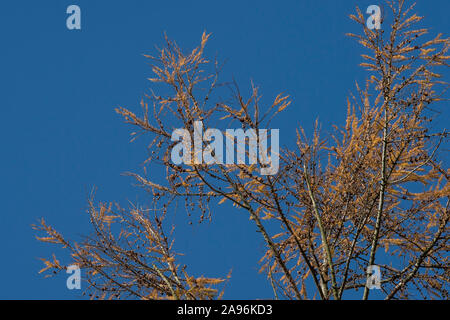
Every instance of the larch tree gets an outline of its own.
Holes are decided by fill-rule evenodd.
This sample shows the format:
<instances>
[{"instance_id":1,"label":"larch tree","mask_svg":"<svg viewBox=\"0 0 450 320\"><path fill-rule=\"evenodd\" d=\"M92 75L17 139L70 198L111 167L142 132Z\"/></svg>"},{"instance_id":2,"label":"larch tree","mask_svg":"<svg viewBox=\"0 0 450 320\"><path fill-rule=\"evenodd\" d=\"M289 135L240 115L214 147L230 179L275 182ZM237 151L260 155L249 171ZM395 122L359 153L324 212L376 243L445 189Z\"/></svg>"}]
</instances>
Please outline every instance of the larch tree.
<instances>
[{"instance_id":1,"label":"larch tree","mask_svg":"<svg viewBox=\"0 0 450 320\"><path fill-rule=\"evenodd\" d=\"M203 52L209 36L203 33L200 45L187 54L166 37L165 45L156 56L146 56L152 63L154 90L141 101L141 116L126 108L115 109L135 129L134 136L145 135L151 142L143 173L130 173L149 194L149 204L145 207L136 204L127 208L111 203L96 204L90 197L88 210L93 233L76 243L67 240L43 220L35 228L44 234L39 240L58 244L70 251L72 263L81 267L88 284L87 292L94 298L189 299L217 299L222 297L227 275L218 278L192 277L185 266L181 266L173 249L173 232L165 230L164 218L172 213L178 203L184 203L187 212L202 219L214 219L210 209L228 201L252 220L267 250L261 260L261 272L266 273L276 299L339 299L358 296L368 300L370 291L366 286L368 266L378 265L382 272L381 287L386 299L429 298L447 299L450 271L448 258L449 242L449 170L445 162L445 145L449 142L446 130L437 131L433 122L439 114L431 107L444 100L446 85L439 71L448 66L449 39L439 35L429 38L427 29L419 26L421 19L403 0L387 2L392 20L390 27L384 20L380 29L369 29L360 10L350 17L361 26L361 34L348 34L361 44L364 50L362 67L368 70L367 80L347 101L345 125L335 127L334 134L322 137L317 126L310 138L300 127L297 131L296 148L279 150L279 170L274 174L259 174L268 163L259 158L257 164L236 164L212 165L194 161L196 154L187 154L188 162L183 165L172 162L171 152L176 144L171 137L174 128L184 128L192 137L199 120L207 127L213 124L237 125L244 130L269 129L272 118L290 105L289 96L279 94L270 106L260 106L260 96L256 87L245 97L235 84L228 86L219 81L221 63L208 61ZM59 271L68 268L54 257L45 261L45 270ZM165 178L159 180L150 174L152 168L163 168ZM229 90L233 97L225 101L221 97L220 90Z\"/></svg>"}]
</instances>

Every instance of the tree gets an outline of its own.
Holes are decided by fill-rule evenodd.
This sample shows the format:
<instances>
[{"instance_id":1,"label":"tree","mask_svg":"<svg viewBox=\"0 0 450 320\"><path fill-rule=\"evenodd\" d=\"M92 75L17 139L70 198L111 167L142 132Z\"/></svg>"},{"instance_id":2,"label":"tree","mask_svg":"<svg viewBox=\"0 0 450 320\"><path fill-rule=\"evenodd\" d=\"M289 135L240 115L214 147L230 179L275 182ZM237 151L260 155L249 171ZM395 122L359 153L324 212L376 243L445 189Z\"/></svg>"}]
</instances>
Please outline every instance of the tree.
<instances>
[{"instance_id":1,"label":"tree","mask_svg":"<svg viewBox=\"0 0 450 320\"><path fill-rule=\"evenodd\" d=\"M152 62L154 92L141 102L142 116L124 108L115 109L127 122L138 129L133 135L144 134L151 137L147 166L164 167L166 178L159 182L147 174L130 173L149 194L152 204L147 208L136 205L126 209L117 205L89 202L89 213L94 233L79 244L70 242L44 221L35 228L47 234L38 240L60 244L69 250L75 263L85 270L91 294L98 298L189 299L206 299L221 298L225 279L189 276L185 268L177 264L171 238L164 231L163 220L181 200L190 214L199 214L200 220L211 218L212 199L228 201L248 214L260 233L267 249L261 260L261 268L273 288L275 298L302 299L342 299L348 293L362 289L361 297L368 300L370 291L366 288L367 266L378 265L382 271L381 287L387 299L426 298L448 299L449 267L449 171L442 160L443 152L441 146L448 142L448 132L433 130L433 121L437 114L430 106L442 101L446 86L439 73L440 68L447 67L449 40L440 35L425 41L428 30L417 26L423 18L411 13L414 6L407 7L404 0L387 1L393 18L390 28L383 23L381 29L368 29L360 9L349 17L361 25L362 34L349 34L365 48L362 66L368 70L368 78L363 89L357 85L357 94L348 98L346 124L336 128L333 135L322 138L317 125L311 140L301 127L297 132L297 148L279 150L280 167L277 173L269 175L258 174L267 162L258 159L257 164L210 165L194 161L196 154L190 151L188 164L175 164L170 157L176 142L171 140L174 128L183 128L193 137L198 120L208 127L213 123L239 124L243 130L269 128L271 119L290 105L289 97L279 94L264 113L259 103L258 88L254 88L246 99L236 85L226 86L218 81L221 67L217 61L209 62L203 55L209 35L203 34L200 46L187 54L166 37L166 46L155 56L147 56ZM62 270L66 268L55 258L45 261L45 269ZM219 92L228 88L234 97L223 102ZM267 230L280 230L275 236ZM250 147L250 138L244 141Z\"/></svg>"}]
</instances>

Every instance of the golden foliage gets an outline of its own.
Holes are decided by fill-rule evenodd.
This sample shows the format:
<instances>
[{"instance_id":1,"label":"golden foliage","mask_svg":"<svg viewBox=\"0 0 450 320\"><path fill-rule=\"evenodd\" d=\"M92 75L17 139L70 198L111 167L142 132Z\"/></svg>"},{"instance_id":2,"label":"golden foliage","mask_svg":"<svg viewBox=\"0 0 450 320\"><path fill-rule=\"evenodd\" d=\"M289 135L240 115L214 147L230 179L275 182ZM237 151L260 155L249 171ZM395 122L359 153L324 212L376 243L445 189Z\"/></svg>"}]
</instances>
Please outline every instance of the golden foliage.
<instances>
[{"instance_id":1,"label":"golden foliage","mask_svg":"<svg viewBox=\"0 0 450 320\"><path fill-rule=\"evenodd\" d=\"M219 74L222 66L216 61L211 62L204 57L208 36L204 32L199 46L187 54L166 38L166 46L155 56L145 55L152 61L153 85L162 87L161 95L152 92L141 104L142 117L123 107L116 110L126 121L137 129L132 135L149 134L151 140L143 174L129 173L151 196L153 208L145 209L135 206L127 210L109 205L89 203L89 214L95 233L80 244L69 243L43 221L38 229L47 233L38 240L60 244L69 249L75 262L87 270L89 286L95 297L106 298L138 297L144 299L208 299L222 297L216 287L224 280L190 276L176 263L177 257L162 228L164 216L180 201L184 201L187 213L201 221L211 218L210 205L222 204L227 200L247 213L262 237L267 249L261 260L261 271L266 272L276 298L300 299L314 297L325 299L343 299L347 292L365 288L367 266L377 264L383 271L382 287L387 299L408 298L414 296L448 298L449 266L449 171L441 161L440 146L448 141L448 132L434 130L432 105L441 101L444 86L439 69L448 66L449 39L438 36L426 41L428 30L417 26L423 18L411 13L413 6L407 8L403 0L387 1L395 22L390 26L383 24L381 30L369 30L360 9L349 17L361 25L362 34L351 34L364 48L362 67L369 70L364 89L356 83L356 94L347 99L347 121L341 126L335 126L335 134L322 138L317 125L311 139L301 127L297 131L296 148L282 150L279 172L272 176L260 176L254 166L238 165L209 166L204 164L174 165L169 158L174 143L170 140L172 128L186 128L192 135L194 122L238 124L244 129L269 128L272 118L290 105L289 95L279 94L263 113L258 88L253 85L246 99L235 83L231 90L233 98L223 101L220 92ZM163 166L166 178L159 181L148 172ZM43 270L63 268L54 257ZM390 257L391 264L384 264L382 257ZM370 293L365 289L362 298L367 299Z\"/></svg>"}]
</instances>

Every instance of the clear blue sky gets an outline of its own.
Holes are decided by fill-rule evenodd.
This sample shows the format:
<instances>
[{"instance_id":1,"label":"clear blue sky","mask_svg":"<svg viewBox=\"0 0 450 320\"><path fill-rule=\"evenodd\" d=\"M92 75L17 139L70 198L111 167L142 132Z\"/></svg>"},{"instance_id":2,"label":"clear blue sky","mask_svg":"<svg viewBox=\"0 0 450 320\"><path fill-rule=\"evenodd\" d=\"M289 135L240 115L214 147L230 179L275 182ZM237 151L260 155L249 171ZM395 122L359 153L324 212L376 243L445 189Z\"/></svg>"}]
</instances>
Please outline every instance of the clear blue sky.
<instances>
[{"instance_id":1,"label":"clear blue sky","mask_svg":"<svg viewBox=\"0 0 450 320\"><path fill-rule=\"evenodd\" d=\"M37 259L58 251L35 240L31 225L42 217L73 239L90 232L86 213L86 196L92 186L98 186L97 199L107 201L145 201L144 195L132 186L132 179L120 175L126 171L138 171L145 154L145 139L137 143L129 143L131 128L124 124L113 108L121 105L137 110L139 101L151 84L145 79L152 74L142 54L154 52L155 45L161 45L163 31L183 48L191 49L199 40L203 30L212 33L207 52L227 61L224 78L233 76L246 89L251 78L259 86L265 99L271 99L282 90L293 96L293 106L279 118L281 144L292 142L297 125L310 129L317 116L325 128L344 119L346 111L345 98L354 88L355 80L364 81L366 74L359 66L361 50L358 44L345 36L345 32L359 32L358 26L347 18L357 4L363 9L380 1L323 1L235 1L153 1L47 0L43 1L3 0L0 6L0 148L0 195L1 202L0 227L0 298L31 299L63 299L80 297L80 291L69 291L65 285L65 276L48 279L36 274L43 264ZM247 215L224 206L214 212L214 220L211 224L177 226L177 249L187 255L183 259L193 274L209 276L224 276L233 268L233 277L227 288L226 298L272 298L272 292L263 275L257 273L264 245ZM425 24L434 32L443 32L448 37L450 0L419 1L417 11L426 17ZM66 27L66 9L71 3L81 6L82 31L69 31Z\"/></svg>"}]
</instances>

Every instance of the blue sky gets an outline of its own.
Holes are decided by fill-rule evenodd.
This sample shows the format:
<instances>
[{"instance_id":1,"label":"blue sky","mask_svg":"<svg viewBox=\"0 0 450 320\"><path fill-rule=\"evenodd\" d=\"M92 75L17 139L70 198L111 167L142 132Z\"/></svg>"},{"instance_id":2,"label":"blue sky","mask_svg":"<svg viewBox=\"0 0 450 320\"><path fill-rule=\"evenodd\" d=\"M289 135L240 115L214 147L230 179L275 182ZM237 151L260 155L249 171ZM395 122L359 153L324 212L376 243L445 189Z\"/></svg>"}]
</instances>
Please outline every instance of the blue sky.
<instances>
[{"instance_id":1,"label":"blue sky","mask_svg":"<svg viewBox=\"0 0 450 320\"><path fill-rule=\"evenodd\" d=\"M155 52L155 45L163 45L163 31L183 48L190 49L197 44L204 30L213 33L206 53L227 60L224 78L234 76L243 89L247 89L251 79L259 86L264 99L271 99L280 92L285 92L293 97L293 105L273 124L281 127L280 142L288 144L295 140L295 128L300 125L309 131L318 116L325 130L332 123L343 121L346 113L346 98L354 88L355 79L362 83L367 75L359 66L361 50L358 44L345 36L346 32L359 32L358 26L347 18L357 4L362 9L382 1L305 1L142 1L59 0L33 1L8 1L0 3L0 93L1 105L0 128L0 190L2 206L0 217L0 246L2 254L0 266L0 299L59 299L80 298L80 292L67 290L64 275L46 280L36 272L43 266L39 259L58 251L35 240L31 225L41 217L74 240L90 231L86 213L86 197L92 186L98 186L97 200L125 202L138 200L144 203L145 195L134 187L130 178L120 175L126 171L139 171L145 156L145 140L129 143L131 130L113 110L120 105L137 110L139 101L151 84L146 80L152 73L143 54ZM225 298L272 298L272 292L264 276L257 273L264 245L247 215L224 206L215 212L212 223L190 226L186 224L177 225L177 249L187 255L183 259L193 274L209 276L224 276L233 268L233 277L227 288ZM426 1L418 0L417 11L426 17L425 24L435 33L448 31L450 2L443 0ZM69 31L66 27L66 8L73 3L81 7L82 29ZM442 119L448 119L448 110Z\"/></svg>"}]
</instances>

